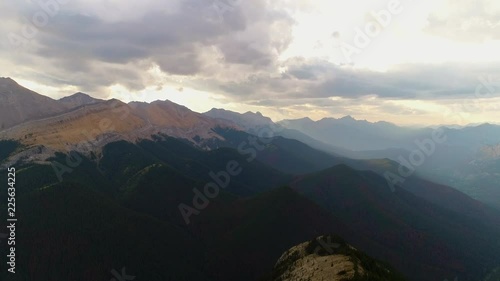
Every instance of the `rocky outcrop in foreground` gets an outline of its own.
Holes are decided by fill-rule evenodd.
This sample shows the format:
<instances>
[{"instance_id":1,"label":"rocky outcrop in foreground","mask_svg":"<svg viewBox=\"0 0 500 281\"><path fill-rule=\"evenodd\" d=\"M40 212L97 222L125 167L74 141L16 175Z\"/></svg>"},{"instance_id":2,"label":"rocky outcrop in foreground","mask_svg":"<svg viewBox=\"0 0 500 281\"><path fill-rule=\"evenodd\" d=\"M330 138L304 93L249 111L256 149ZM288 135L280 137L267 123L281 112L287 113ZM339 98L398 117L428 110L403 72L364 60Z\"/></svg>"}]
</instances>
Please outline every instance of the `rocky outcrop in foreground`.
<instances>
[{"instance_id":1,"label":"rocky outcrop in foreground","mask_svg":"<svg viewBox=\"0 0 500 281\"><path fill-rule=\"evenodd\" d=\"M284 253L275 265L272 275L272 281L349 281L353 280L360 281L398 281L406 280L390 266L374 259L359 251L347 243L341 238L335 235L326 235L293 247Z\"/></svg>"}]
</instances>

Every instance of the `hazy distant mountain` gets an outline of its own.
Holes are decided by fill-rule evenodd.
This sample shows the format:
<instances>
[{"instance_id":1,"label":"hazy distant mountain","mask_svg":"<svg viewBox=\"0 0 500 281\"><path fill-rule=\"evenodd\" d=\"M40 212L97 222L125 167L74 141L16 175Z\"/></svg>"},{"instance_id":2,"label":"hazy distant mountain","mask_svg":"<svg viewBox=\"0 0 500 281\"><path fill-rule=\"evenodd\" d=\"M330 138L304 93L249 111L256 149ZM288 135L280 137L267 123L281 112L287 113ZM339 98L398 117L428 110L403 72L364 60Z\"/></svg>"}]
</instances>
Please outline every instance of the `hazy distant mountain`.
<instances>
[{"instance_id":1,"label":"hazy distant mountain","mask_svg":"<svg viewBox=\"0 0 500 281\"><path fill-rule=\"evenodd\" d=\"M209 111L202 114L217 119L222 119L233 122L237 124L244 129L249 132L254 132L261 128L268 127L275 127L274 122L268 117L263 116L260 112L254 113L250 111L242 114L235 112L223 109L218 109L214 108Z\"/></svg>"},{"instance_id":2,"label":"hazy distant mountain","mask_svg":"<svg viewBox=\"0 0 500 281\"><path fill-rule=\"evenodd\" d=\"M378 122L372 123L365 120L357 120L349 116L347 116L339 119L331 118L325 118L318 121L314 121L308 118L292 120L284 120L277 123L281 125L298 130L314 138L326 143L351 150L365 153L375 155L375 154L384 155L384 149L388 153L394 153L390 151L398 148L400 152L407 150L408 153L417 148L415 142L418 140L430 139L434 130L438 129L443 131L443 134L446 138L445 146L454 147L458 148L467 152L471 151L475 152L485 146L499 145L500 141L500 126L491 124L483 124L475 126L457 127L420 128L402 127L386 122Z\"/></svg>"},{"instance_id":3,"label":"hazy distant mountain","mask_svg":"<svg viewBox=\"0 0 500 281\"><path fill-rule=\"evenodd\" d=\"M350 150L358 151L375 150L381 150L407 147L407 142L419 135L420 131L415 129L400 127L387 122L380 122L372 123L365 120L356 120L350 116L347 116L339 119L331 118L325 118L318 121L314 121L308 118L292 120L284 120L277 123L287 128L298 130L312 137L328 144Z\"/></svg>"},{"instance_id":4,"label":"hazy distant mountain","mask_svg":"<svg viewBox=\"0 0 500 281\"><path fill-rule=\"evenodd\" d=\"M292 183L291 187L340 218L357 232L365 234L377 243L363 246L363 251L379 259L387 260L411 279L420 280L444 280L444 276L458 274L465 280L477 280L482 273L486 264L490 264L490 269L500 262L500 252L489 247L497 247L500 251L500 241L497 236L500 231L499 217L497 212L490 210L484 213L495 216L493 221L486 217L469 216L468 210L461 209L451 210L435 204L402 189L398 189L394 193L390 191L384 178L372 172L364 171L356 171L344 165L340 165L321 172L305 175ZM441 270L454 268L458 263L462 269L457 272L452 270L447 272ZM393 258L403 253L412 253L405 256L404 261ZM372 248L375 244L384 247L384 251ZM439 192L435 196L447 197L447 193ZM472 201L462 200L467 204L480 204ZM476 224L474 232L470 232L471 226ZM429 192L433 189L425 187ZM477 251L480 247L484 251ZM469 209L478 209L473 206Z\"/></svg>"},{"instance_id":5,"label":"hazy distant mountain","mask_svg":"<svg viewBox=\"0 0 500 281\"><path fill-rule=\"evenodd\" d=\"M254 134L258 134L262 128L271 129L274 133L274 135L297 140L317 149L327 152L334 155L358 159L388 158L395 159L402 153L408 151L401 148L389 148L381 150L370 150L356 151L343 147L332 145L331 143L336 141L320 141L314 137L303 132L298 129L291 129L286 127L286 121L275 123L268 117L266 117L259 113L247 112L243 114L223 109L213 109L203 114L215 118L235 123L249 133ZM308 118L294 120L298 128L308 128L315 122ZM266 130L261 131L266 133Z\"/></svg>"},{"instance_id":6,"label":"hazy distant mountain","mask_svg":"<svg viewBox=\"0 0 500 281\"><path fill-rule=\"evenodd\" d=\"M474 198L490 204L500 209L500 189L498 184L500 181L500 162L496 156L496 148L500 141L500 125L484 124L477 126L470 126L459 129L449 128L442 128L443 134L446 138L445 142L436 146L435 151L428 156L426 155L425 160L421 165L416 168L416 173L424 177L436 182L454 187ZM409 159L410 152L401 155L406 159ZM420 150L415 144L414 150ZM418 139L422 140L426 136L422 136Z\"/></svg>"},{"instance_id":7,"label":"hazy distant mountain","mask_svg":"<svg viewBox=\"0 0 500 281\"><path fill-rule=\"evenodd\" d=\"M246 132L257 135L268 135L271 130L274 136L280 136L291 139L297 140L317 149L328 152L335 155L340 155L347 156L353 152L342 148L333 146L318 140L300 131L294 129L290 129L274 122L268 117L264 116L259 112L255 113L251 112L247 112L243 114L227 110L215 108L202 114L217 119L232 122L246 131Z\"/></svg>"},{"instance_id":8,"label":"hazy distant mountain","mask_svg":"<svg viewBox=\"0 0 500 281\"><path fill-rule=\"evenodd\" d=\"M254 138L256 137L246 132L230 129L216 129L216 132L224 138L224 141L218 142L219 147L228 147L239 150L246 156L251 157L255 154L255 159L283 172L295 174L299 174L319 171L340 163L341 158L313 148L297 140L278 136L271 139L267 145L263 146L261 150L252 149L247 146L240 147L241 144L247 143L249 138Z\"/></svg>"},{"instance_id":9,"label":"hazy distant mountain","mask_svg":"<svg viewBox=\"0 0 500 281\"><path fill-rule=\"evenodd\" d=\"M67 107L55 100L45 96L36 93L21 86L13 80L9 78L0 78L0 130L5 129L29 120L32 120L48 116L65 111Z\"/></svg>"},{"instance_id":10,"label":"hazy distant mountain","mask_svg":"<svg viewBox=\"0 0 500 281\"><path fill-rule=\"evenodd\" d=\"M500 162L497 157L500 140L500 126L491 124L483 124L475 126L458 127L416 128L401 127L385 122L372 122L356 120L348 116L340 119L326 118L318 121L314 121L308 118L280 121L281 125L299 130L317 139L329 144L345 148L342 155L356 159L388 158L397 161L405 167L411 165L417 175L439 183L455 187L466 194L500 209L500 189L497 184L500 180ZM417 143L421 144L425 140L432 140L433 133L437 129L441 130L445 142L429 144L434 147L425 153ZM409 161L410 157L416 157L417 161L418 165L412 165Z\"/></svg>"}]
</instances>

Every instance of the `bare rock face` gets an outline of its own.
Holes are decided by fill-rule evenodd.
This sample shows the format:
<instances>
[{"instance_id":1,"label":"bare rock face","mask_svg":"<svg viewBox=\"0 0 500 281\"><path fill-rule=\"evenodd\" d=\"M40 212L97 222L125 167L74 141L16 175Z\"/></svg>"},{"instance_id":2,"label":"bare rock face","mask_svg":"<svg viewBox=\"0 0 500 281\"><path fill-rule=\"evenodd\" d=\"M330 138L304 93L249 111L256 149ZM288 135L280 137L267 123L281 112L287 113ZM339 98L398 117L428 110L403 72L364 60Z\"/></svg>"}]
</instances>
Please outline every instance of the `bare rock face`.
<instances>
[{"instance_id":1,"label":"bare rock face","mask_svg":"<svg viewBox=\"0 0 500 281\"><path fill-rule=\"evenodd\" d=\"M18 163L27 163L46 164L50 164L50 162L46 160L55 156L55 151L49 149L43 146L33 146L33 147L23 150L22 149L19 153L15 153L10 157L0 163L0 169L6 169L15 165Z\"/></svg>"},{"instance_id":2,"label":"bare rock face","mask_svg":"<svg viewBox=\"0 0 500 281\"><path fill-rule=\"evenodd\" d=\"M80 151L90 147L97 151L109 142L124 140L134 142L141 139L149 139L154 135L166 135L191 141L196 144L204 140L215 139L222 139L222 137L216 134L213 129L219 127L235 127L229 124L210 118L168 101L158 101L150 104L146 103L140 105L123 103L117 100L111 100L102 102L84 105L69 111L49 117L26 122L4 130L0 131L0 139L10 139L17 140L27 147L38 146L40 145L54 150L64 152L73 150Z\"/></svg>"},{"instance_id":3,"label":"bare rock face","mask_svg":"<svg viewBox=\"0 0 500 281\"><path fill-rule=\"evenodd\" d=\"M364 254L348 244L341 238L335 235L325 235L293 247L284 253L275 265L272 276L272 281L343 281L354 280L379 281L406 280L402 276L388 265L384 263L373 259Z\"/></svg>"},{"instance_id":4,"label":"bare rock face","mask_svg":"<svg viewBox=\"0 0 500 281\"><path fill-rule=\"evenodd\" d=\"M109 100L99 100L82 93L77 93L68 97L56 100L40 95L21 86L9 78L0 78L0 136L0 140L11 140L19 142L23 147L12 159L19 161L30 159L40 161L56 152L63 152L76 151L84 153L91 151L99 153L102 147L109 143L121 140L132 142L166 136L184 139L204 149L224 138L215 132L215 128L225 128L240 129L237 125L228 121L215 119L192 111L185 107L169 101L157 101L150 103L134 102L127 104L115 99ZM42 147L44 152L37 153Z\"/></svg>"}]
</instances>

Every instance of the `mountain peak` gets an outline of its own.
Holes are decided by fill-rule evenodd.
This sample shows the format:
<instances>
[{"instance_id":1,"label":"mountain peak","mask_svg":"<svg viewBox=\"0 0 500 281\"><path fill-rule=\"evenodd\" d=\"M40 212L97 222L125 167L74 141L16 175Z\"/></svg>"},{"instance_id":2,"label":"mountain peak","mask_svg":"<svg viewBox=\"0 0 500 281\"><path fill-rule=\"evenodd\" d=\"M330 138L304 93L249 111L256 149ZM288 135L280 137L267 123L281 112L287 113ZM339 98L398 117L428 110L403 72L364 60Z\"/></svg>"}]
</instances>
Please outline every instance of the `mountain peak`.
<instances>
[{"instance_id":1,"label":"mountain peak","mask_svg":"<svg viewBox=\"0 0 500 281\"><path fill-rule=\"evenodd\" d=\"M278 123L285 126L285 127L289 127L289 126L294 129L303 128L306 126L309 126L315 123L317 123L308 117L302 117L304 118L296 119L285 119L279 122Z\"/></svg>"},{"instance_id":2,"label":"mountain peak","mask_svg":"<svg viewBox=\"0 0 500 281\"><path fill-rule=\"evenodd\" d=\"M339 119L339 120L348 121L358 121L351 116L352 115L348 115L346 116L345 116Z\"/></svg>"},{"instance_id":3,"label":"mountain peak","mask_svg":"<svg viewBox=\"0 0 500 281\"><path fill-rule=\"evenodd\" d=\"M76 92L78 93L75 93L69 96L64 97L60 99L62 101L71 99L80 98L85 98L89 99L87 98L93 99L92 97L87 94L80 92Z\"/></svg>"},{"instance_id":4,"label":"mountain peak","mask_svg":"<svg viewBox=\"0 0 500 281\"><path fill-rule=\"evenodd\" d=\"M81 92L78 92L72 95L73 96L80 96L91 97L89 95Z\"/></svg>"},{"instance_id":5,"label":"mountain peak","mask_svg":"<svg viewBox=\"0 0 500 281\"><path fill-rule=\"evenodd\" d=\"M19 85L16 81L9 77L0 77L0 84L4 84Z\"/></svg>"},{"instance_id":6,"label":"mountain peak","mask_svg":"<svg viewBox=\"0 0 500 281\"><path fill-rule=\"evenodd\" d=\"M302 117L304 118L295 119L283 120L286 121L293 121L308 122L314 122L313 120L308 117Z\"/></svg>"},{"instance_id":7,"label":"mountain peak","mask_svg":"<svg viewBox=\"0 0 500 281\"><path fill-rule=\"evenodd\" d=\"M166 99L164 100L156 100L150 103L150 105L155 105L168 108L171 109L180 110L188 112L193 112L192 110L185 106L171 101L171 100Z\"/></svg>"},{"instance_id":8,"label":"mountain peak","mask_svg":"<svg viewBox=\"0 0 500 281\"><path fill-rule=\"evenodd\" d=\"M92 104L103 101L103 100L98 99L94 98L87 94L80 92L75 93L75 94L59 99L59 101L71 107L76 107L84 105Z\"/></svg>"},{"instance_id":9,"label":"mountain peak","mask_svg":"<svg viewBox=\"0 0 500 281\"><path fill-rule=\"evenodd\" d=\"M48 97L41 95L22 86L12 79L3 77L5 78L0 78L0 127L5 129L27 121L59 113L65 110L66 106Z\"/></svg>"},{"instance_id":10,"label":"mountain peak","mask_svg":"<svg viewBox=\"0 0 500 281\"><path fill-rule=\"evenodd\" d=\"M252 116L261 117L265 117L261 112L257 111L257 112L248 111L246 112L242 115Z\"/></svg>"},{"instance_id":11,"label":"mountain peak","mask_svg":"<svg viewBox=\"0 0 500 281\"><path fill-rule=\"evenodd\" d=\"M9 77L0 77L0 82L4 82L15 83L17 84L17 82L13 79Z\"/></svg>"},{"instance_id":12,"label":"mountain peak","mask_svg":"<svg viewBox=\"0 0 500 281\"><path fill-rule=\"evenodd\" d=\"M212 109L207 112L226 112L228 111L222 108L212 108Z\"/></svg>"}]
</instances>

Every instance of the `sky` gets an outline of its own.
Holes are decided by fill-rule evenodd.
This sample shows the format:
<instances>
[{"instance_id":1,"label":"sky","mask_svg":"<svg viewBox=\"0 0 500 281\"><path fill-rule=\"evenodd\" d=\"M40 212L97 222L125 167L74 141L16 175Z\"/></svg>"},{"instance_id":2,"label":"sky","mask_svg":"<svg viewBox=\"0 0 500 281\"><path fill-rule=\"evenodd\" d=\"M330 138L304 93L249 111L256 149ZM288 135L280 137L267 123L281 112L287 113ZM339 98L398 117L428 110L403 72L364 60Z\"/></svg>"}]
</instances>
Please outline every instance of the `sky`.
<instances>
[{"instance_id":1,"label":"sky","mask_svg":"<svg viewBox=\"0 0 500 281\"><path fill-rule=\"evenodd\" d=\"M402 125L434 125L439 124L500 123L500 2L491 0L389 0L338 1L334 0L167 0L25 0L0 2L0 36L0 76L12 78L22 85L52 98L60 98L81 91L98 98L116 98L126 102L135 101L171 100L201 113L215 107L241 112L258 111L276 121L308 117L315 120L327 117L338 118L347 115L371 121L387 121Z\"/></svg>"}]
</instances>

